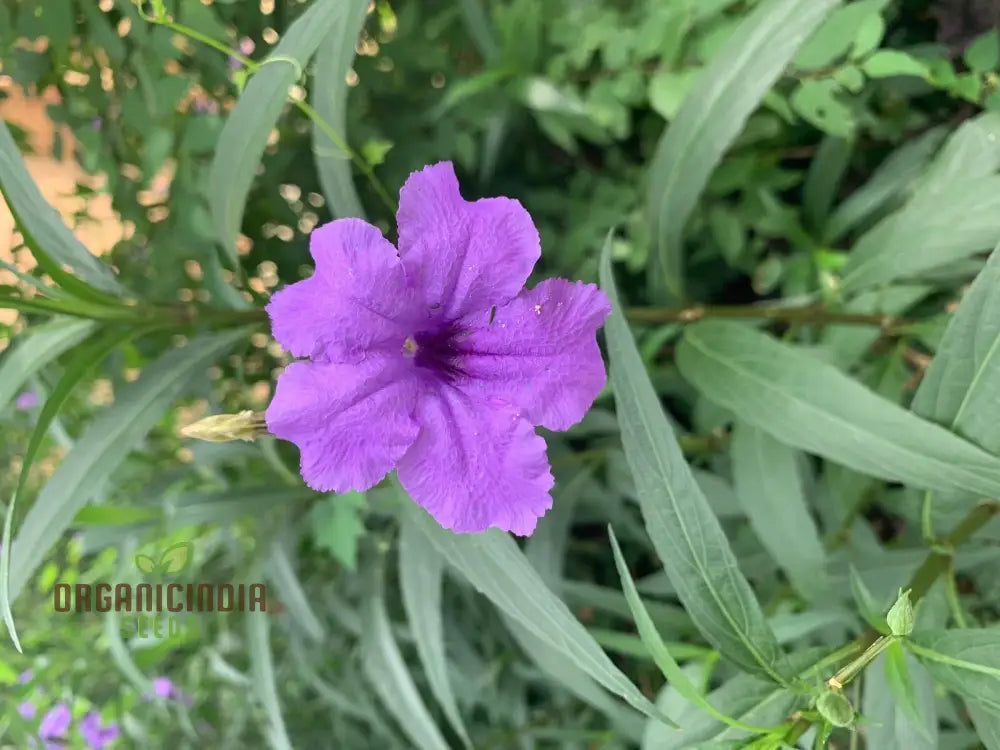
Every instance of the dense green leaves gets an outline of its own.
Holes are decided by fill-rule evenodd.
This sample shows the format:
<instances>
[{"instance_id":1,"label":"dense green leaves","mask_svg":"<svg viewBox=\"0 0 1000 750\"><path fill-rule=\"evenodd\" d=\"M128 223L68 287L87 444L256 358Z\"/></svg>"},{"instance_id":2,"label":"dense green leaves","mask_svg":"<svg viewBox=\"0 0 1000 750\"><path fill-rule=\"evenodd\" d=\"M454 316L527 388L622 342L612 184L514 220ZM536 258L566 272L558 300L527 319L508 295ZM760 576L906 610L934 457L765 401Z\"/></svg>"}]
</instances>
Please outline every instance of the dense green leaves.
<instances>
[{"instance_id":1,"label":"dense green leaves","mask_svg":"<svg viewBox=\"0 0 1000 750\"><path fill-rule=\"evenodd\" d=\"M340 40L339 50L345 42L346 33L332 31L348 12L347 4L333 0L314 0L311 6L290 26L273 52L249 81L236 106L230 114L219 138L211 169L209 199L216 238L226 252L231 264L237 265L236 240L240 231L247 197L270 133L285 105L292 85L298 81L305 67L323 40L331 34Z\"/></svg>"},{"instance_id":2,"label":"dense green leaves","mask_svg":"<svg viewBox=\"0 0 1000 750\"><path fill-rule=\"evenodd\" d=\"M94 322L86 320L56 320L44 326L38 326L29 331L8 350L0 361L0 408L7 406L19 391L26 386L28 379L50 362L85 339L94 329Z\"/></svg>"},{"instance_id":3,"label":"dense green leaves","mask_svg":"<svg viewBox=\"0 0 1000 750\"><path fill-rule=\"evenodd\" d=\"M870 746L890 750L933 750L939 747L937 739L938 719L934 697L934 686L929 674L913 657L903 653L899 645L894 644L895 655L884 655L875 660L865 673L864 694L861 710L867 721L865 732Z\"/></svg>"},{"instance_id":4,"label":"dense green leaves","mask_svg":"<svg viewBox=\"0 0 1000 750\"><path fill-rule=\"evenodd\" d=\"M138 380L125 386L117 396L114 404L98 416L89 426L38 495L15 538L12 550L10 599L15 600L25 584L41 563L47 552L69 526L76 512L93 498L94 493L161 418L163 414L185 390L193 379L247 335L244 329L204 335L179 348L169 351L145 369Z\"/></svg>"},{"instance_id":5,"label":"dense green leaves","mask_svg":"<svg viewBox=\"0 0 1000 750\"><path fill-rule=\"evenodd\" d=\"M647 532L682 603L705 638L740 667L781 682L788 676L782 653L745 578L741 574L725 534L686 463L657 398L620 308L611 268L609 235L602 255L600 280L615 309L606 325L612 377L624 449L634 478Z\"/></svg>"},{"instance_id":6,"label":"dense green leaves","mask_svg":"<svg viewBox=\"0 0 1000 750\"><path fill-rule=\"evenodd\" d=\"M602 685L648 715L659 716L655 708L612 662L563 603L545 584L510 537L493 529L478 535L457 535L442 529L421 509L414 504L407 512L407 517L462 575L506 614L514 619L550 648L571 660Z\"/></svg>"},{"instance_id":7,"label":"dense green leaves","mask_svg":"<svg viewBox=\"0 0 1000 750\"><path fill-rule=\"evenodd\" d=\"M696 78L684 103L660 142L650 167L651 177L649 211L656 259L667 288L674 296L681 297L684 292L682 239L686 223L714 168L766 93L792 58L799 46L840 0L815 0L806 4L795 0L766 0L745 17L729 39L726 46Z\"/></svg>"},{"instance_id":8,"label":"dense green leaves","mask_svg":"<svg viewBox=\"0 0 1000 750\"><path fill-rule=\"evenodd\" d=\"M780 343L770 336L735 322L707 321L689 327L678 350L678 364L684 377L714 402L786 444L811 452L866 474L929 489L960 489L991 496L1000 494L1000 460L935 424L924 420L871 391L853 379L802 350Z\"/></svg>"}]
</instances>

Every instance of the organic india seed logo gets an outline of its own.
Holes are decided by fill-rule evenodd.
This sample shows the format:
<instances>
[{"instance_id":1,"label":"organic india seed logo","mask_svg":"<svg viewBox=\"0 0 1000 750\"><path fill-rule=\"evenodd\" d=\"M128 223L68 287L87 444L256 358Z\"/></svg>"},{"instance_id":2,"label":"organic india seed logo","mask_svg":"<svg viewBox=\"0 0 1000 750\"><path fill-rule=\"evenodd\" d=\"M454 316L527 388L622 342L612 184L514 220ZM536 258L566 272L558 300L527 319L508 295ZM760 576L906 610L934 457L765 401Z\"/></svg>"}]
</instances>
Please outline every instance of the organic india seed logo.
<instances>
[{"instance_id":1,"label":"organic india seed logo","mask_svg":"<svg viewBox=\"0 0 1000 750\"><path fill-rule=\"evenodd\" d=\"M78 612L123 613L121 629L122 637L137 636L141 638L187 635L198 629L196 613L219 612L277 613L284 610L278 602L272 602L271 608L267 607L267 589L264 583L229 583L181 582L172 580L188 567L195 553L192 542L181 542L168 547L155 556L139 554L133 559L136 567L146 580L140 583L54 584L52 602L57 613Z\"/></svg>"}]
</instances>

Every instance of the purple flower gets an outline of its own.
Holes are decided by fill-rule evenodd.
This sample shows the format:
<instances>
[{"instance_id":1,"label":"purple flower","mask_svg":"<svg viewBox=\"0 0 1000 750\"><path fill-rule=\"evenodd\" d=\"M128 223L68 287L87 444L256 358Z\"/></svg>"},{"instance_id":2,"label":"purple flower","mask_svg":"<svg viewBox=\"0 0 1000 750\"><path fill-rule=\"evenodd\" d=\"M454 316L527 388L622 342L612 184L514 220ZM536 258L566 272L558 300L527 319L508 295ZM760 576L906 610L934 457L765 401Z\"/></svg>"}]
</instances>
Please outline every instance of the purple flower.
<instances>
[{"instance_id":1,"label":"purple flower","mask_svg":"<svg viewBox=\"0 0 1000 750\"><path fill-rule=\"evenodd\" d=\"M171 698L176 696L176 689L171 680L166 677L159 677L152 680L152 685L153 693L156 697L163 698Z\"/></svg>"},{"instance_id":2,"label":"purple flower","mask_svg":"<svg viewBox=\"0 0 1000 750\"><path fill-rule=\"evenodd\" d=\"M118 738L120 731L117 725L113 722L102 728L100 717L97 712L90 712L82 719L79 726L79 732L92 750L102 750L110 745Z\"/></svg>"},{"instance_id":3,"label":"purple flower","mask_svg":"<svg viewBox=\"0 0 1000 750\"><path fill-rule=\"evenodd\" d=\"M29 701L25 701L20 704L17 709L19 715L26 720L32 719L35 715L37 710L35 705Z\"/></svg>"},{"instance_id":4,"label":"purple flower","mask_svg":"<svg viewBox=\"0 0 1000 750\"><path fill-rule=\"evenodd\" d=\"M38 404L38 395L32 390L26 390L17 396L15 400L15 407L21 410L27 410L32 408Z\"/></svg>"},{"instance_id":5,"label":"purple flower","mask_svg":"<svg viewBox=\"0 0 1000 750\"><path fill-rule=\"evenodd\" d=\"M71 722L71 713L69 707L64 703L59 703L47 712L43 717L39 726L38 735L43 739L54 739L64 737L67 732Z\"/></svg>"},{"instance_id":6,"label":"purple flower","mask_svg":"<svg viewBox=\"0 0 1000 750\"><path fill-rule=\"evenodd\" d=\"M493 526L527 536L551 505L552 478L544 440L535 433L535 425L561 431L580 421L606 382L606 375L595 334L611 311L608 299L595 285L550 278L529 291L523 287L540 255L539 234L519 201L501 197L468 202L461 197L452 163L442 162L410 175L400 194L398 252L375 227L357 219L340 219L316 229L311 238L315 275L276 293L267 307L275 338L295 356L309 359L289 365L280 377L266 417L270 433L299 445L302 475L308 485L320 491L367 490L395 467L402 486L444 527L459 532L479 532Z\"/></svg>"},{"instance_id":7,"label":"purple flower","mask_svg":"<svg viewBox=\"0 0 1000 750\"><path fill-rule=\"evenodd\" d=\"M24 671L19 675L18 680L18 684L26 684L32 680L34 675L33 671L29 669Z\"/></svg>"}]
</instances>

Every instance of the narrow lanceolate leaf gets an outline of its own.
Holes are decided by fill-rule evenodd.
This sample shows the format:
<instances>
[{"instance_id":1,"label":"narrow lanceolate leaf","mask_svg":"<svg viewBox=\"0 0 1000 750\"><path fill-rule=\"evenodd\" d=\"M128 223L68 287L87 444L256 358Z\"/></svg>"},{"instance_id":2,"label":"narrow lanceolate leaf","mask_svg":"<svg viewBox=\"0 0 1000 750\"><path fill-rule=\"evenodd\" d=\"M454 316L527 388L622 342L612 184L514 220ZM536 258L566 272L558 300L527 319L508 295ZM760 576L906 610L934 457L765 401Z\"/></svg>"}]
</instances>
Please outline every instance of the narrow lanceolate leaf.
<instances>
[{"instance_id":1,"label":"narrow lanceolate leaf","mask_svg":"<svg viewBox=\"0 0 1000 750\"><path fill-rule=\"evenodd\" d=\"M950 264L994 247L1000 239L1000 135L1000 113L985 113L961 126L946 144L922 179L920 185L903 208L887 217L859 239L850 255L841 284L842 291L849 292L886 283Z\"/></svg>"},{"instance_id":2,"label":"narrow lanceolate leaf","mask_svg":"<svg viewBox=\"0 0 1000 750\"><path fill-rule=\"evenodd\" d=\"M0 189L29 246L40 249L60 266L64 264L71 268L80 281L102 292L118 295L124 292L110 268L94 257L64 224L59 214L43 197L29 173L13 139L6 125L0 120Z\"/></svg>"},{"instance_id":3,"label":"narrow lanceolate leaf","mask_svg":"<svg viewBox=\"0 0 1000 750\"><path fill-rule=\"evenodd\" d=\"M25 385L29 378L63 353L78 344L92 332L95 326L94 321L70 319L57 321L31 329L15 340L15 344L0 358L0 409L4 409Z\"/></svg>"},{"instance_id":4,"label":"narrow lanceolate leaf","mask_svg":"<svg viewBox=\"0 0 1000 750\"><path fill-rule=\"evenodd\" d=\"M725 534L685 460L650 381L620 308L611 268L609 235L601 258L600 280L615 309L606 325L612 379L625 454L635 482L637 494L648 533L677 594L696 626L710 643L740 667L782 683L788 677L783 654L746 579L742 575Z\"/></svg>"},{"instance_id":5,"label":"narrow lanceolate leaf","mask_svg":"<svg viewBox=\"0 0 1000 750\"><path fill-rule=\"evenodd\" d=\"M1000 714L1000 628L967 629L915 632L908 644L911 649L938 683L961 696L970 702L979 704L992 714Z\"/></svg>"},{"instance_id":6,"label":"narrow lanceolate leaf","mask_svg":"<svg viewBox=\"0 0 1000 750\"><path fill-rule=\"evenodd\" d=\"M97 332L94 336L81 346L44 404L24 455L19 475L11 501L8 506L0 543L0 611L14 645L20 652L20 647L10 607L10 565L13 551L11 541L18 498L23 494L29 473L48 429L71 394L99 363L116 348L127 340L137 335L136 329L111 328Z\"/></svg>"},{"instance_id":7,"label":"narrow lanceolate leaf","mask_svg":"<svg viewBox=\"0 0 1000 750\"><path fill-rule=\"evenodd\" d=\"M210 171L209 203L216 235L232 265L237 264L236 239L241 227L246 198L269 136L286 102L290 88L297 80L322 41L327 38L347 10L347 4L336 0L316 0L284 33L278 45L260 70L253 75L228 119L220 135Z\"/></svg>"},{"instance_id":8,"label":"narrow lanceolate leaf","mask_svg":"<svg viewBox=\"0 0 1000 750\"><path fill-rule=\"evenodd\" d=\"M936 424L924 420L865 387L831 365L745 325L727 321L704 321L688 328L677 352L677 364L683 376L708 398L746 422L768 432L783 443L817 454L865 474L928 489L960 489L992 497L1000 495L1000 460Z\"/></svg>"},{"instance_id":9,"label":"narrow lanceolate leaf","mask_svg":"<svg viewBox=\"0 0 1000 750\"><path fill-rule=\"evenodd\" d=\"M884 750L935 750L938 746L938 722L933 681L925 669L911 656L900 652L905 668L904 678L909 684L893 687L893 674L890 670L888 658L883 654L866 669L863 686L864 692L861 709L866 721L863 725L867 740L867 746ZM913 702L910 706L905 705L907 701Z\"/></svg>"},{"instance_id":10,"label":"narrow lanceolate leaf","mask_svg":"<svg viewBox=\"0 0 1000 750\"><path fill-rule=\"evenodd\" d=\"M204 335L185 346L168 352L147 367L136 382L127 384L116 396L116 401L90 424L41 491L25 519L12 547L10 599L14 600L47 553L71 524L76 513L92 498L93 494L155 425L170 406L186 389L193 378L203 374L205 369L247 335L247 331L243 329L224 333Z\"/></svg>"},{"instance_id":11,"label":"narrow lanceolate leaf","mask_svg":"<svg viewBox=\"0 0 1000 750\"><path fill-rule=\"evenodd\" d=\"M967 701L966 706L979 738L987 750L1000 750L1000 711L991 711L974 702Z\"/></svg>"},{"instance_id":12,"label":"narrow lanceolate leaf","mask_svg":"<svg viewBox=\"0 0 1000 750\"><path fill-rule=\"evenodd\" d=\"M400 585L404 607L420 660L432 692L452 726L467 746L471 748L471 742L461 717L452 686L448 677L448 665L444 645L442 602L442 586L445 561L435 547L427 544L424 535L411 523L404 522L400 532L398 560Z\"/></svg>"},{"instance_id":13,"label":"narrow lanceolate leaf","mask_svg":"<svg viewBox=\"0 0 1000 750\"><path fill-rule=\"evenodd\" d=\"M743 423L737 423L732 436L731 453L735 491L757 536L800 595L811 601L821 601L829 592L826 578L824 549L815 523L807 506L794 450L776 440L767 433Z\"/></svg>"},{"instance_id":14,"label":"narrow lanceolate leaf","mask_svg":"<svg viewBox=\"0 0 1000 750\"><path fill-rule=\"evenodd\" d=\"M267 576L281 594L281 599L295 626L312 641L316 643L322 642L325 633L323 625L313 609L308 596L297 575L289 552L280 544L274 544L268 559Z\"/></svg>"},{"instance_id":15,"label":"narrow lanceolate leaf","mask_svg":"<svg viewBox=\"0 0 1000 750\"><path fill-rule=\"evenodd\" d=\"M696 79L681 108L658 145L651 167L649 210L656 258L669 290L677 297L683 296L682 234L686 224L713 170L752 113L788 64L799 47L838 4L840 0L767 0L749 13L718 54Z\"/></svg>"},{"instance_id":16,"label":"narrow lanceolate leaf","mask_svg":"<svg viewBox=\"0 0 1000 750\"><path fill-rule=\"evenodd\" d=\"M721 712L712 705L689 679L670 653L657 630L638 593L613 531L609 526L610 539L616 566L623 588L624 594L633 616L640 638L666 679L690 702L714 718L736 728L753 733L767 733L771 728L747 725Z\"/></svg>"},{"instance_id":17,"label":"narrow lanceolate leaf","mask_svg":"<svg viewBox=\"0 0 1000 750\"><path fill-rule=\"evenodd\" d=\"M278 696L270 640L270 618L260 612L245 616L247 643L247 649L249 653L253 678L251 685L253 691L264 710L264 734L272 750L292 750L292 744L287 733Z\"/></svg>"},{"instance_id":18,"label":"narrow lanceolate leaf","mask_svg":"<svg viewBox=\"0 0 1000 750\"><path fill-rule=\"evenodd\" d=\"M808 698L787 688L748 674L741 674L729 680L706 696L706 700L722 712L747 724L770 725L785 721L795 708L801 707ZM683 712L674 714L682 728L673 732L664 727L648 724L642 750L691 750L698 747L707 750L719 750L742 747L743 743L735 741L748 735L745 731L732 727L702 711L698 706L688 703ZM808 674L807 681L815 680L808 670L821 658L823 649L811 649L789 655L789 665L795 673Z\"/></svg>"},{"instance_id":19,"label":"narrow lanceolate leaf","mask_svg":"<svg viewBox=\"0 0 1000 750\"><path fill-rule=\"evenodd\" d=\"M918 415L948 427L991 452L1000 451L1000 421L996 408L1000 401L1000 294L1000 247L998 247L966 293L946 330L937 352L917 389L911 407Z\"/></svg>"},{"instance_id":20,"label":"narrow lanceolate leaf","mask_svg":"<svg viewBox=\"0 0 1000 750\"><path fill-rule=\"evenodd\" d=\"M321 44L316 54L312 104L321 121L313 123L314 156L322 190L336 218L365 216L353 182L349 155L338 145L346 142L346 112L348 93L346 77L355 55L356 42L363 26L369 4L368 0L343 0L347 10L339 16L332 30ZM330 130L337 139L333 141Z\"/></svg>"},{"instance_id":21,"label":"narrow lanceolate leaf","mask_svg":"<svg viewBox=\"0 0 1000 750\"><path fill-rule=\"evenodd\" d=\"M572 615L568 608L546 585L511 537L494 529L481 534L471 535L454 534L441 528L430 516L412 501L407 501L410 520L441 553L452 566L500 609L523 626L549 648L571 660L604 687L647 715L670 723L613 663L582 624Z\"/></svg>"},{"instance_id":22,"label":"narrow lanceolate leaf","mask_svg":"<svg viewBox=\"0 0 1000 750\"><path fill-rule=\"evenodd\" d=\"M446 742L419 694L392 633L385 607L383 591L383 573L381 563L370 562L366 591L362 607L362 623L361 642L364 673L387 709L396 719L399 725L416 747L431 750L449 750Z\"/></svg>"}]
</instances>

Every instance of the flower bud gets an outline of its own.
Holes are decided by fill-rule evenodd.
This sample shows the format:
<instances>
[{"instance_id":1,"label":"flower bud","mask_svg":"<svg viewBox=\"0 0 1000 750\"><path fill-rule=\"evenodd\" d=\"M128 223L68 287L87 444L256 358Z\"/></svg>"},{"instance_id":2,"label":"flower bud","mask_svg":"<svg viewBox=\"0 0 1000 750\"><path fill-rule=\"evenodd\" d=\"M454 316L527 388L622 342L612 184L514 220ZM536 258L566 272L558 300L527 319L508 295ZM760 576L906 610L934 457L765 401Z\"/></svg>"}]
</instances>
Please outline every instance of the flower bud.
<instances>
[{"instance_id":1,"label":"flower bud","mask_svg":"<svg viewBox=\"0 0 1000 750\"><path fill-rule=\"evenodd\" d=\"M908 635L912 632L914 625L914 613L913 606L909 597L910 590L900 591L899 596L886 615L886 621L893 636L904 636Z\"/></svg>"},{"instance_id":2,"label":"flower bud","mask_svg":"<svg viewBox=\"0 0 1000 750\"><path fill-rule=\"evenodd\" d=\"M256 413L249 410L245 410L237 414L228 414L212 415L187 426L180 431L183 436L213 442L226 442L236 440L252 441L257 437L268 434L266 424L263 413Z\"/></svg>"},{"instance_id":3,"label":"flower bud","mask_svg":"<svg viewBox=\"0 0 1000 750\"><path fill-rule=\"evenodd\" d=\"M820 695L816 702L816 708L823 718L831 724L838 727L847 727L853 724L855 712L849 700L840 691L829 690Z\"/></svg>"}]
</instances>

